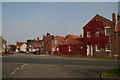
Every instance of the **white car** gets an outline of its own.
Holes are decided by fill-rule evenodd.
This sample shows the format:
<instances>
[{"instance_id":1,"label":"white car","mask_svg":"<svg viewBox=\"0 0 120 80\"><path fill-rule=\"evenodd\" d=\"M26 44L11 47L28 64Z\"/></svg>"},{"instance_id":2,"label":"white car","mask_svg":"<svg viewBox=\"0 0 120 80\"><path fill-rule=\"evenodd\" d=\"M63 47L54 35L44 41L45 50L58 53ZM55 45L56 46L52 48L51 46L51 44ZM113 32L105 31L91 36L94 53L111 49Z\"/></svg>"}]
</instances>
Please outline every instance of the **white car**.
<instances>
[{"instance_id":1,"label":"white car","mask_svg":"<svg viewBox=\"0 0 120 80\"><path fill-rule=\"evenodd\" d=\"M31 54L28 52L26 52L26 54Z\"/></svg>"}]
</instances>

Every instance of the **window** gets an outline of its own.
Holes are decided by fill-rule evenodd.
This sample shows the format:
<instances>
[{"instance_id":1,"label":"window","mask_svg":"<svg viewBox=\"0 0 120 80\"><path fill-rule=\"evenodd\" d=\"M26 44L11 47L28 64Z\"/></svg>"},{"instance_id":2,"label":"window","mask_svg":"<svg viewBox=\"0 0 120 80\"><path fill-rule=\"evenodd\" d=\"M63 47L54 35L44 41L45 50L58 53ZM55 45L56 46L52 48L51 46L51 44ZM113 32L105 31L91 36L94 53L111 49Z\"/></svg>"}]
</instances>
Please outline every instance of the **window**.
<instances>
[{"instance_id":1,"label":"window","mask_svg":"<svg viewBox=\"0 0 120 80\"><path fill-rule=\"evenodd\" d=\"M59 48L57 46L57 51L59 51Z\"/></svg>"},{"instance_id":2,"label":"window","mask_svg":"<svg viewBox=\"0 0 120 80\"><path fill-rule=\"evenodd\" d=\"M95 36L98 37L99 35L99 31L96 31Z\"/></svg>"},{"instance_id":3,"label":"window","mask_svg":"<svg viewBox=\"0 0 120 80\"><path fill-rule=\"evenodd\" d=\"M107 43L106 46L106 51L110 51L110 43Z\"/></svg>"},{"instance_id":4,"label":"window","mask_svg":"<svg viewBox=\"0 0 120 80\"><path fill-rule=\"evenodd\" d=\"M52 50L55 51L55 50L54 46Z\"/></svg>"},{"instance_id":5,"label":"window","mask_svg":"<svg viewBox=\"0 0 120 80\"><path fill-rule=\"evenodd\" d=\"M81 49L83 49L83 46L80 46Z\"/></svg>"},{"instance_id":6,"label":"window","mask_svg":"<svg viewBox=\"0 0 120 80\"><path fill-rule=\"evenodd\" d=\"M110 27L105 27L105 35L108 36L110 35Z\"/></svg>"},{"instance_id":7,"label":"window","mask_svg":"<svg viewBox=\"0 0 120 80\"><path fill-rule=\"evenodd\" d=\"M96 46L96 51L100 51L100 45L98 43Z\"/></svg>"},{"instance_id":8,"label":"window","mask_svg":"<svg viewBox=\"0 0 120 80\"><path fill-rule=\"evenodd\" d=\"M71 51L70 45L69 47L68 45L69 51Z\"/></svg>"},{"instance_id":9,"label":"window","mask_svg":"<svg viewBox=\"0 0 120 80\"><path fill-rule=\"evenodd\" d=\"M87 37L91 37L91 32L89 30L87 33Z\"/></svg>"},{"instance_id":10,"label":"window","mask_svg":"<svg viewBox=\"0 0 120 80\"><path fill-rule=\"evenodd\" d=\"M57 44L57 40L55 40L55 44Z\"/></svg>"}]
</instances>

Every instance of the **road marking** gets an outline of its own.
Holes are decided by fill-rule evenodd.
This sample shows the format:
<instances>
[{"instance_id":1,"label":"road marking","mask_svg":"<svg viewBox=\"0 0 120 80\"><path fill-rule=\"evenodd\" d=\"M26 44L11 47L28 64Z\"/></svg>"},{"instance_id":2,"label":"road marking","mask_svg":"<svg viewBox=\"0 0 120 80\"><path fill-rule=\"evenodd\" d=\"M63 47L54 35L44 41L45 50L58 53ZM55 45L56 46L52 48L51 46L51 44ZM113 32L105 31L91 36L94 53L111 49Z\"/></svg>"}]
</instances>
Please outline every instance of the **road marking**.
<instances>
[{"instance_id":1,"label":"road marking","mask_svg":"<svg viewBox=\"0 0 120 80\"><path fill-rule=\"evenodd\" d=\"M9 76L13 75L16 71L20 69L18 66ZM21 68L27 65L29 64L23 64L21 67Z\"/></svg>"},{"instance_id":2,"label":"road marking","mask_svg":"<svg viewBox=\"0 0 120 80\"><path fill-rule=\"evenodd\" d=\"M20 67L23 67L29 64L24 64Z\"/></svg>"},{"instance_id":3,"label":"road marking","mask_svg":"<svg viewBox=\"0 0 120 80\"><path fill-rule=\"evenodd\" d=\"M9 76L13 75L19 68L16 68Z\"/></svg>"}]
</instances>

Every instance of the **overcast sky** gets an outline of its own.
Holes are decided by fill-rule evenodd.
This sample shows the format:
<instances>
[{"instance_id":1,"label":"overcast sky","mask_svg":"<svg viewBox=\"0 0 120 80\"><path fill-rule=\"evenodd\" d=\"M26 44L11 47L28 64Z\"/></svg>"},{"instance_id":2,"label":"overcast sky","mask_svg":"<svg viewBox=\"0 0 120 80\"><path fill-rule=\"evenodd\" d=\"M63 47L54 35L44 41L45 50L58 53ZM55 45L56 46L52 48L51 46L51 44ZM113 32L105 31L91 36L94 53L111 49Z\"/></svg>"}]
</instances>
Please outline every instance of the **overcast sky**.
<instances>
[{"instance_id":1,"label":"overcast sky","mask_svg":"<svg viewBox=\"0 0 120 80\"><path fill-rule=\"evenodd\" d=\"M67 34L79 35L83 33L83 31L82 31L85 24L97 14L99 14L104 17L111 20L111 16L113 12L117 14L118 12L118 3L116 2L103 2L105 3L97 2L75 2L45 2L47 3L39 2L3 2L2 5L2 25L3 27L2 32L5 39L7 40L8 44L14 44L18 41L25 41L28 39L32 39L38 37L40 37L42 40L42 36L47 33L49 33L55 35L64 36Z\"/></svg>"}]
</instances>

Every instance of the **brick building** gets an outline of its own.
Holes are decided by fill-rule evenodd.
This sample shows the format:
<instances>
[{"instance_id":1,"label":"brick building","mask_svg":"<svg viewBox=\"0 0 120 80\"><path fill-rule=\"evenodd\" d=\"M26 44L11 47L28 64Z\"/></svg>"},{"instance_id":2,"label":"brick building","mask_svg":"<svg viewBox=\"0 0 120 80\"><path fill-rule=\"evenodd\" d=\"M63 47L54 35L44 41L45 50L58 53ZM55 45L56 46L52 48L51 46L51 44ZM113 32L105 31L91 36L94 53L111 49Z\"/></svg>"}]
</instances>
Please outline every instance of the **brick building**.
<instances>
[{"instance_id":1,"label":"brick building","mask_svg":"<svg viewBox=\"0 0 120 80\"><path fill-rule=\"evenodd\" d=\"M120 60L120 15L118 13L117 17L117 21L116 19L116 15L114 13L113 15L113 21L115 25L114 30L113 32L112 30L111 39L111 44L112 42L111 46L112 58L119 58Z\"/></svg>"},{"instance_id":2,"label":"brick building","mask_svg":"<svg viewBox=\"0 0 120 80\"><path fill-rule=\"evenodd\" d=\"M42 45L41 47L42 43L42 39L41 41L39 38L38 36L37 39L29 40L31 41L27 42L27 51L29 52L33 52L39 50L41 52Z\"/></svg>"},{"instance_id":3,"label":"brick building","mask_svg":"<svg viewBox=\"0 0 120 80\"><path fill-rule=\"evenodd\" d=\"M112 15L112 21L107 19L102 16L98 15L98 14L94 17L83 27L84 31L84 40L85 50L87 54L87 56L100 57L107 57L111 58L113 57L113 53L115 56L116 52L120 52L116 49L119 48L120 48L118 45L119 45L119 36L118 38L119 31L117 31L115 30L116 26L116 17L114 13Z\"/></svg>"},{"instance_id":4,"label":"brick building","mask_svg":"<svg viewBox=\"0 0 120 80\"><path fill-rule=\"evenodd\" d=\"M53 52L57 49L55 48L59 45L62 45L64 43L65 39L65 37L59 36L54 36L53 40L51 42L51 54L53 54Z\"/></svg>"},{"instance_id":5,"label":"brick building","mask_svg":"<svg viewBox=\"0 0 120 80\"><path fill-rule=\"evenodd\" d=\"M47 33L47 34L43 36L42 45L42 54L51 54L51 46L52 44L51 43L54 38L54 36L49 33Z\"/></svg>"},{"instance_id":6,"label":"brick building","mask_svg":"<svg viewBox=\"0 0 120 80\"><path fill-rule=\"evenodd\" d=\"M86 55L85 51L84 50L83 43L82 42L83 38L79 36L72 35L68 34L70 35L67 35L63 43L58 45L56 48L56 49L53 54L56 54L54 55L58 54L71 55Z\"/></svg>"}]
</instances>

